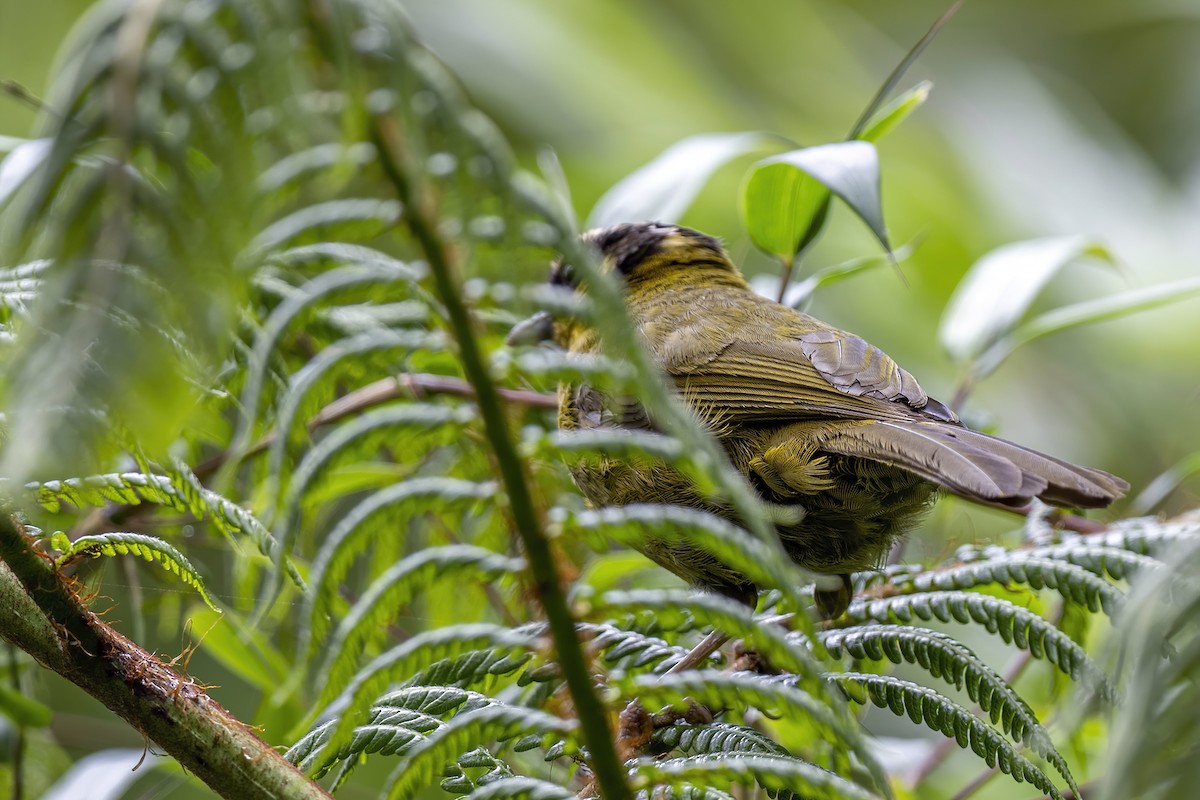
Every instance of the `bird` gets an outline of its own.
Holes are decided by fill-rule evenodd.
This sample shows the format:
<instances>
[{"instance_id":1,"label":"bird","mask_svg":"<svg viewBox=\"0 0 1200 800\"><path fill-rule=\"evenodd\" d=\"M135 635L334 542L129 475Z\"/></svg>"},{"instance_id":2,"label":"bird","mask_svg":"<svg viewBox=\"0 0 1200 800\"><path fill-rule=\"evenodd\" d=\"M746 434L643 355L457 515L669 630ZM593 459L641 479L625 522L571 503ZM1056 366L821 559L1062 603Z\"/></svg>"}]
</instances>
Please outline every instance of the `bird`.
<instances>
[{"instance_id":1,"label":"bird","mask_svg":"<svg viewBox=\"0 0 1200 800\"><path fill-rule=\"evenodd\" d=\"M1077 508L1106 507L1129 488L1125 481L1107 472L1077 465L966 427L950 407L928 396L911 374L867 340L755 293L716 238L676 224L626 223L586 232L582 239L599 254L604 269L622 280L628 316L660 370L755 491L788 556L802 568L841 577L841 588L816 590L817 609L825 618L840 616L850 601L850 573L879 569L895 541L917 524L942 492L999 507L1022 507L1036 498L1050 505ZM574 480L591 507L663 502L700 509L740 523L732 507L705 494L668 464L600 456L571 466ZM755 606L759 590L755 583L701 548L649 538L637 547L649 558L694 586ZM558 426L563 432L608 428L655 431L654 422L634 397L613 397L581 380L559 384ZM541 316L543 335L571 354L599 354L602 344L595 330L576 318ZM560 259L552 264L549 283L584 292L571 265Z\"/></svg>"}]
</instances>

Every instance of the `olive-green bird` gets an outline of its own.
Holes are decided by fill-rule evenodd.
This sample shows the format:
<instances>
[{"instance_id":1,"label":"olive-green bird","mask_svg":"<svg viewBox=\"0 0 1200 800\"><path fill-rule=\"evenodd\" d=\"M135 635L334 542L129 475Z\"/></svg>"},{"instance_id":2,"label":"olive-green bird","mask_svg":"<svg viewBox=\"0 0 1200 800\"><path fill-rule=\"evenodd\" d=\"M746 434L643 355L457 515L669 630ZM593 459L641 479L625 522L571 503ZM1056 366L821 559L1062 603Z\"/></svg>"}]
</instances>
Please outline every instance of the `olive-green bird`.
<instances>
[{"instance_id":1,"label":"olive-green bird","mask_svg":"<svg viewBox=\"0 0 1200 800\"><path fill-rule=\"evenodd\" d=\"M841 613L849 599L847 573L879 567L893 543L931 506L939 488L972 500L1003 506L1022 506L1035 497L1053 505L1086 508L1107 506L1129 487L1126 482L1103 471L1079 466L964 427L950 408L929 397L910 374L868 341L754 293L715 238L683 227L653 223L620 225L587 233L583 238L599 250L606 268L624 278L629 315L657 363L723 447L734 467L756 488L790 557L806 569L843 576L843 590L818 594L818 604L828 616ZM577 465L572 474L585 497L595 506L664 502L700 508L736 521L733 511L702 496L688 480L670 467L602 458ZM644 543L645 555L692 584L753 604L757 589L751 581L702 550L653 540ZM653 424L635 401L609 397L586 384L560 386L559 426L566 430L612 427L651 429ZM599 351L598 335L577 321L554 321L552 339L572 354ZM569 264L552 267L552 284L576 286Z\"/></svg>"}]
</instances>

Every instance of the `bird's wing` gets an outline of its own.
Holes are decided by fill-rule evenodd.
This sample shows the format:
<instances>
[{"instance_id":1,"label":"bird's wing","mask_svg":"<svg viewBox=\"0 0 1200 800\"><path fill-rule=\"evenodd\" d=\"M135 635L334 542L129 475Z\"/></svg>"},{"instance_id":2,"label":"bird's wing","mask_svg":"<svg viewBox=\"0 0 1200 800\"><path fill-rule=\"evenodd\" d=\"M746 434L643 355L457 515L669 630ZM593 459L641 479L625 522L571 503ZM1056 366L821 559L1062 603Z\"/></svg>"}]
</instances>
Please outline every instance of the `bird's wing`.
<instances>
[{"instance_id":1,"label":"bird's wing","mask_svg":"<svg viewBox=\"0 0 1200 800\"><path fill-rule=\"evenodd\" d=\"M930 400L913 377L877 348L857 336L831 329L820 329L765 341L744 339L728 342L704 358L665 366L686 397L708 417L733 421L782 421L809 418L846 418L902 421L922 417L957 423L957 418L939 402Z\"/></svg>"}]
</instances>

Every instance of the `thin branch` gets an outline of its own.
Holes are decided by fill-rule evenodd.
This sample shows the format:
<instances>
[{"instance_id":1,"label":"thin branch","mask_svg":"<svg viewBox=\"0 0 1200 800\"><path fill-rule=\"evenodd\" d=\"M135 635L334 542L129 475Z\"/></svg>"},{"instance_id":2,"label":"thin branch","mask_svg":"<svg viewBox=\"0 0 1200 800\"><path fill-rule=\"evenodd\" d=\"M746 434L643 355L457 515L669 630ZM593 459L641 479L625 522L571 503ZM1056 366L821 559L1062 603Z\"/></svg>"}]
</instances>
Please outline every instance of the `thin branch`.
<instances>
[{"instance_id":1,"label":"thin branch","mask_svg":"<svg viewBox=\"0 0 1200 800\"><path fill-rule=\"evenodd\" d=\"M331 797L210 697L192 679L179 675L164 663L111 628L83 606L51 561L32 548L31 540L7 513L0 518L0 637L27 652L42 665L78 685L170 755L222 797L314 800Z\"/></svg>"},{"instance_id":2,"label":"thin branch","mask_svg":"<svg viewBox=\"0 0 1200 800\"><path fill-rule=\"evenodd\" d=\"M457 342L464 372L475 392L486 436L507 495L511 519L523 545L532 581L546 616L562 671L570 692L601 796L610 800L623 800L632 797L617 753L606 711L596 692L548 538L544 534L541 516L531 494L525 464L518 452L510 430L503 398L493 383L473 330L472 318L462 298L455 271L457 259L437 232L431 209L431 197L418 193L409 181L401 136L394 119L380 115L371 120L372 136L380 153L384 171L405 207L404 220L428 262L439 298L445 307L451 331Z\"/></svg>"},{"instance_id":3,"label":"thin branch","mask_svg":"<svg viewBox=\"0 0 1200 800\"><path fill-rule=\"evenodd\" d=\"M376 381L351 392L331 402L307 421L306 426L310 433L328 425L372 407L400 398L417 398L437 394L474 398L476 390L468 383L455 377L427 374L413 374L405 373ZM496 391L505 401L532 408L557 409L558 401L554 395L527 390L497 387ZM217 454L192 470L200 478L206 477L221 467L230 456L228 451ZM277 431L270 431L245 451L243 457L255 455L268 449L278 436Z\"/></svg>"}]
</instances>

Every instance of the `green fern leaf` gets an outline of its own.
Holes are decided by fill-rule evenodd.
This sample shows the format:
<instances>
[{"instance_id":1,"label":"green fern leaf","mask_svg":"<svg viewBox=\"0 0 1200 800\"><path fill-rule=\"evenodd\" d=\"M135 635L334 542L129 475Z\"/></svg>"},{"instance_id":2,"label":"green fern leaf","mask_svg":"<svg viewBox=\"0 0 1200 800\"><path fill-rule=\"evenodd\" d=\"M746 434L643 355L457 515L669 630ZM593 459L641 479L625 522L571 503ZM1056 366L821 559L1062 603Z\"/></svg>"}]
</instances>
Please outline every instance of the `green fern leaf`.
<instances>
[{"instance_id":1,"label":"green fern leaf","mask_svg":"<svg viewBox=\"0 0 1200 800\"><path fill-rule=\"evenodd\" d=\"M1118 693L1111 680L1080 646L1043 618L1009 601L980 594L958 591L945 591L894 596L889 598L852 602L846 613L846 619L856 623L870 621L907 623L913 618L982 625L987 631L998 635L1006 642L1028 651L1036 658L1048 660L1069 677L1092 681L1100 693L1110 702L1117 702Z\"/></svg>"},{"instance_id":2,"label":"green fern leaf","mask_svg":"<svg viewBox=\"0 0 1200 800\"><path fill-rule=\"evenodd\" d=\"M311 568L311 587L306 599L307 610L301 617L308 622L301 630L301 652L307 654L305 661L309 662L328 634L333 603L354 561L369 545L371 534L388 526L426 511L435 510L448 515L463 513L475 503L494 497L496 485L489 483L477 483L451 478L435 478L429 477L400 482L367 496L340 518L325 537Z\"/></svg>"},{"instance_id":3,"label":"green fern leaf","mask_svg":"<svg viewBox=\"0 0 1200 800\"><path fill-rule=\"evenodd\" d=\"M158 538L136 533L112 532L80 537L73 541L60 532L51 537L51 545L62 552L55 564L61 566L78 558L111 557L130 554L137 556L149 562L158 564L196 590L208 607L221 614L204 585L202 577L183 554L170 544Z\"/></svg>"},{"instance_id":4,"label":"green fern leaf","mask_svg":"<svg viewBox=\"0 0 1200 800\"><path fill-rule=\"evenodd\" d=\"M908 716L914 723L921 724L955 739L960 747L969 748L984 760L989 767L997 767L1018 782L1027 782L1056 800L1062 800L1062 796L1044 772L1022 755L996 731L961 706L932 690L914 683L889 676L870 675L861 673L846 673L830 677L845 689L847 696L859 703L870 702L880 708L888 709L898 716Z\"/></svg>"},{"instance_id":5,"label":"green fern leaf","mask_svg":"<svg viewBox=\"0 0 1200 800\"><path fill-rule=\"evenodd\" d=\"M990 720L1016 741L1024 744L1051 763L1073 790L1077 788L1066 761L1056 749L1034 712L1010 684L957 639L933 630L897 625L866 625L844 630L827 631L822 636L823 644L835 658L844 653L856 659L881 660L885 658L896 664L916 664L927 670L935 677L941 677L960 689L965 688L970 698L989 714Z\"/></svg>"},{"instance_id":6,"label":"green fern leaf","mask_svg":"<svg viewBox=\"0 0 1200 800\"><path fill-rule=\"evenodd\" d=\"M575 731L575 724L533 709L493 705L468 713L461 713L426 739L420 747L414 749L389 777L387 797L391 800L406 800L415 796L418 791L433 783L447 764L456 759L466 751L498 741L502 742L535 733L550 737L571 734Z\"/></svg>"},{"instance_id":7,"label":"green fern leaf","mask_svg":"<svg viewBox=\"0 0 1200 800\"><path fill-rule=\"evenodd\" d=\"M761 787L769 791L794 793L807 800L878 800L879 796L833 773L799 759L758 755L723 754L710 756L696 756L665 760L638 760L633 770L637 778L636 788L667 786L678 790L691 787L724 789L732 786Z\"/></svg>"},{"instance_id":8,"label":"green fern leaf","mask_svg":"<svg viewBox=\"0 0 1200 800\"><path fill-rule=\"evenodd\" d=\"M523 562L466 544L425 549L413 554L392 565L362 595L339 625L328 648L328 656L314 678L316 685L344 686L361 656L371 641L378 638L397 613L409 605L415 597L428 590L435 582L456 579L466 582L489 583L503 575L515 573L523 568Z\"/></svg>"}]
</instances>

